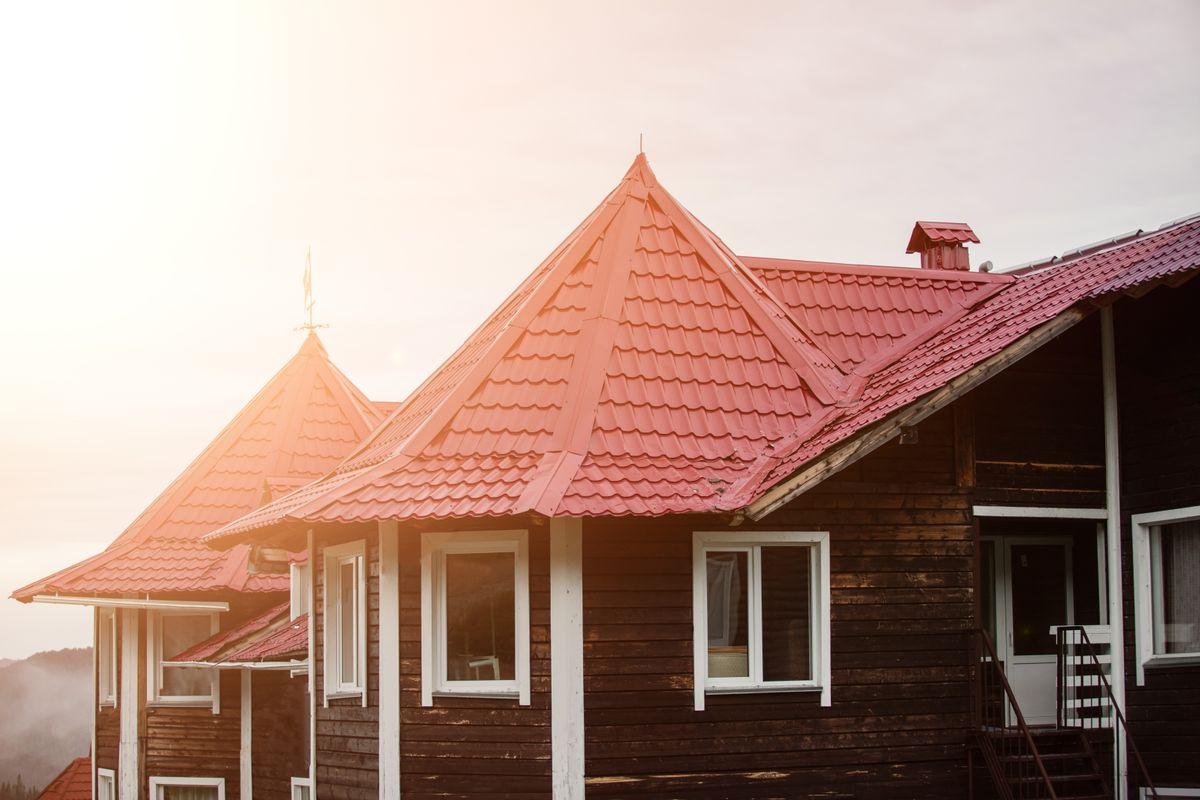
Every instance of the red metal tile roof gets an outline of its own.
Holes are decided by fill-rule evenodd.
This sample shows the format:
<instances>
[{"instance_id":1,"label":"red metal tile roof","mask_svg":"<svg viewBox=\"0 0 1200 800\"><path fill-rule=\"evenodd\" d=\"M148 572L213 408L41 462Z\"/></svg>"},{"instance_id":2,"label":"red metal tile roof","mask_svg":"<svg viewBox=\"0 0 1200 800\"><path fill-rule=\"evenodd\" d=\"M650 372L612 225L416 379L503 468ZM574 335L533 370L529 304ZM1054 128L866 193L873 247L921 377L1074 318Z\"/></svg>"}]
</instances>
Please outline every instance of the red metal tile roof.
<instances>
[{"instance_id":1,"label":"red metal tile roof","mask_svg":"<svg viewBox=\"0 0 1200 800\"><path fill-rule=\"evenodd\" d=\"M980 241L968 224L956 222L940 222L918 221L914 226L906 252L911 253L918 252L930 243L979 243Z\"/></svg>"},{"instance_id":2,"label":"red metal tile roof","mask_svg":"<svg viewBox=\"0 0 1200 800\"><path fill-rule=\"evenodd\" d=\"M107 596L134 593L189 593L228 590L254 592L287 590L288 576L247 573L248 548L240 547L222 554L202 544L201 536L250 511L272 497L280 497L332 470L385 416L334 366L316 335L310 333L300 349L191 464L104 552L15 592L13 596L25 601L38 594L91 595Z\"/></svg>"},{"instance_id":3,"label":"red metal tile roof","mask_svg":"<svg viewBox=\"0 0 1200 800\"><path fill-rule=\"evenodd\" d=\"M85 756L72 760L63 771L47 785L35 800L92 800L91 767L91 756Z\"/></svg>"},{"instance_id":4,"label":"red metal tile roof","mask_svg":"<svg viewBox=\"0 0 1200 800\"><path fill-rule=\"evenodd\" d=\"M215 665L304 659L307 654L308 619L306 614L290 620L289 603L284 602L226 631L221 632L169 658L168 662L185 663L203 663Z\"/></svg>"},{"instance_id":5,"label":"red metal tile roof","mask_svg":"<svg viewBox=\"0 0 1200 800\"><path fill-rule=\"evenodd\" d=\"M1101 255L1053 268L1064 279L739 258L664 191L640 155L619 186L465 343L370 438L329 475L224 527L206 539L226 547L265 527L301 529L315 523L504 515L530 512L548 516L689 513L740 509L827 447L932 390L1064 309L1120 285L1134 285L1200 265L1192 251L1169 264L1161 251L1143 241L1127 256Z\"/></svg>"}]
</instances>

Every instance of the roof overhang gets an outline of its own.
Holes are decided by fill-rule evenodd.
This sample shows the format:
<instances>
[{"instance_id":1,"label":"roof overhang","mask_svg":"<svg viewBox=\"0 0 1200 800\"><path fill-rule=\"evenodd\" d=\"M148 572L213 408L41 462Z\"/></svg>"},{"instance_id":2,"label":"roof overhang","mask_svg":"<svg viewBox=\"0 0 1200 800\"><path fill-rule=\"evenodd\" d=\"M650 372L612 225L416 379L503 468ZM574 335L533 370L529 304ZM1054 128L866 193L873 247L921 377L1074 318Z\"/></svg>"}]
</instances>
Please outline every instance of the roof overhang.
<instances>
[{"instance_id":1,"label":"roof overhang","mask_svg":"<svg viewBox=\"0 0 1200 800\"><path fill-rule=\"evenodd\" d=\"M123 598L59 595L34 595L30 602L50 604L122 608L138 608L168 610L209 611L224 612L229 610L229 602L219 601L156 600L148 598Z\"/></svg>"},{"instance_id":2,"label":"roof overhang","mask_svg":"<svg viewBox=\"0 0 1200 800\"><path fill-rule=\"evenodd\" d=\"M924 398L902 409L869 428L861 435L852 437L775 486L744 509L745 517L757 521L879 448L899 435L902 428L914 425L943 409L959 398L1066 331L1087 316L1088 310L1075 307L1066 310Z\"/></svg>"}]
</instances>

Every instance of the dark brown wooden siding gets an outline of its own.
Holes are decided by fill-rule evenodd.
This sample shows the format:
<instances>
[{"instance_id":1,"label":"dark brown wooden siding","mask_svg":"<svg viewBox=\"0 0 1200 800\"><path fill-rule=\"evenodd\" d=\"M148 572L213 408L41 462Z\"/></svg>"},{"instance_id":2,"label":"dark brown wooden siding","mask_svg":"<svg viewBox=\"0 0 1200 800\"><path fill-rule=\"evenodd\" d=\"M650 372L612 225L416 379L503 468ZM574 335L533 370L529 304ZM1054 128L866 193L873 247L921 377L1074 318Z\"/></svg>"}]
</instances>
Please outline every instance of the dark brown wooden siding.
<instances>
[{"instance_id":1,"label":"dark brown wooden siding","mask_svg":"<svg viewBox=\"0 0 1200 800\"><path fill-rule=\"evenodd\" d=\"M341 526L320 538L313 564L315 593L312 617L314 622L315 650L317 753L317 791L322 800L378 800L378 635L379 631L378 530L376 525ZM365 541L368 615L367 668L367 703L365 708L360 698L332 698L325 705L324 686L324 547L359 540Z\"/></svg>"},{"instance_id":2,"label":"dark brown wooden siding","mask_svg":"<svg viewBox=\"0 0 1200 800\"><path fill-rule=\"evenodd\" d=\"M261 671L253 674L251 687L253 711L251 720L253 792L255 800L290 800L291 777L308 777L308 697L306 676L291 677L287 671Z\"/></svg>"},{"instance_id":3,"label":"dark brown wooden siding","mask_svg":"<svg viewBox=\"0 0 1200 800\"><path fill-rule=\"evenodd\" d=\"M1115 313L1122 485L1124 594L1127 665L1127 706L1133 732L1157 786L1200 786L1200 666L1146 669L1145 687L1136 686L1130 514L1200 505L1200 349L1197 320L1200 309L1200 280L1195 279L1179 289L1161 288L1138 300L1120 302Z\"/></svg>"},{"instance_id":4,"label":"dark brown wooden siding","mask_svg":"<svg viewBox=\"0 0 1200 800\"><path fill-rule=\"evenodd\" d=\"M515 699L435 698L432 708L421 706L420 533L403 527L400 532L401 684L401 769L402 791L404 798L469 798L473 797L542 798L550 797L550 751L549 538L546 526L530 526L525 521L503 521L452 525L451 530L529 528L531 705L521 708Z\"/></svg>"},{"instance_id":5,"label":"dark brown wooden siding","mask_svg":"<svg viewBox=\"0 0 1200 800\"><path fill-rule=\"evenodd\" d=\"M968 402L974 413L976 437L976 503L1060 507L1104 507L1104 453L1098 315L1092 316L1012 366L972 393Z\"/></svg>"},{"instance_id":6,"label":"dark brown wooden siding","mask_svg":"<svg viewBox=\"0 0 1200 800\"><path fill-rule=\"evenodd\" d=\"M220 714L213 714L211 705L203 707L179 707L148 705L144 710L142 771L146 778L164 776L218 777L225 779L225 795L228 800L239 798L240 706L240 684L238 672L225 670L220 674Z\"/></svg>"},{"instance_id":7,"label":"dark brown wooden siding","mask_svg":"<svg viewBox=\"0 0 1200 800\"><path fill-rule=\"evenodd\" d=\"M966 791L964 743L970 714L970 648L967 632L974 624L973 568L975 547L966 492L956 486L952 415L943 413L921 424L917 444L890 444L771 516L757 528L831 532L832 630L832 708L822 708L816 693L708 696L705 712L693 711L691 532L727 528L727 521L713 518L586 521L584 537L584 578L586 771L590 796L638 797L821 798L963 797Z\"/></svg>"}]
</instances>

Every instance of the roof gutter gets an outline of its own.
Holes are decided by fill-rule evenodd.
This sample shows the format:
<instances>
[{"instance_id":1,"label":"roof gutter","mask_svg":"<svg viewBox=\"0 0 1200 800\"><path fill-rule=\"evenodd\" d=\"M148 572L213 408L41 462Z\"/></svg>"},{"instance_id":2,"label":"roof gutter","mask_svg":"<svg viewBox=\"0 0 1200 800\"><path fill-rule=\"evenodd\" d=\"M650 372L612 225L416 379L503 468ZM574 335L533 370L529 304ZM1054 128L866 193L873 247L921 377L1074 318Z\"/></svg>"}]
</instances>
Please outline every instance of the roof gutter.
<instances>
[{"instance_id":1,"label":"roof gutter","mask_svg":"<svg viewBox=\"0 0 1200 800\"><path fill-rule=\"evenodd\" d=\"M229 610L229 602L218 601L155 600L148 598L143 599L131 598L115 598L56 595L34 595L30 602L52 604L121 608L140 608L151 609L225 612Z\"/></svg>"},{"instance_id":2,"label":"roof gutter","mask_svg":"<svg viewBox=\"0 0 1200 800\"><path fill-rule=\"evenodd\" d=\"M869 454L899 435L901 428L917 424L1075 325L1087 315L1083 309L1070 308L926 397L878 424L861 437L853 438L826 456L810 464L745 507L745 516L752 520L758 521L841 470Z\"/></svg>"},{"instance_id":3,"label":"roof gutter","mask_svg":"<svg viewBox=\"0 0 1200 800\"><path fill-rule=\"evenodd\" d=\"M184 667L214 669L239 669L268 671L273 670L286 670L299 672L307 670L308 664L307 660L292 660L288 661L238 662L173 661L164 661L162 665L173 667Z\"/></svg>"}]
</instances>

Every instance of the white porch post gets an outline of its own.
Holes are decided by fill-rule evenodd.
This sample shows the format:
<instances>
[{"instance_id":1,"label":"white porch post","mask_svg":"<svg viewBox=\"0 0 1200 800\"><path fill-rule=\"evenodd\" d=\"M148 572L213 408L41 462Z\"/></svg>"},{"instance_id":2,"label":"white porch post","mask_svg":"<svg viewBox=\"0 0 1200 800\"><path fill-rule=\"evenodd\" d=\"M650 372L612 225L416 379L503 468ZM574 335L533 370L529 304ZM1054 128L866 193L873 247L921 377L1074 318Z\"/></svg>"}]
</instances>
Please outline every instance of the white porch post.
<instances>
[{"instance_id":1,"label":"white porch post","mask_svg":"<svg viewBox=\"0 0 1200 800\"><path fill-rule=\"evenodd\" d=\"M252 800L252 671L244 668L240 673L241 682L240 703L240 739L239 762L239 784L240 800Z\"/></svg>"},{"instance_id":2,"label":"white porch post","mask_svg":"<svg viewBox=\"0 0 1200 800\"><path fill-rule=\"evenodd\" d=\"M1112 306L1101 309L1101 326L1106 509L1108 623L1111 631L1110 659L1110 680L1115 703L1125 711L1125 684L1124 631L1121 543L1121 525L1118 420L1114 324ZM1114 775L1117 800L1122 800L1126 797L1128 765L1125 736L1120 733L1114 719L1114 750L1119 766Z\"/></svg>"},{"instance_id":3,"label":"white porch post","mask_svg":"<svg viewBox=\"0 0 1200 800\"><path fill-rule=\"evenodd\" d=\"M400 660L399 651L400 625L398 559L398 523L394 521L381 521L379 525L379 703L379 800L397 800L401 797L400 784Z\"/></svg>"},{"instance_id":4,"label":"white porch post","mask_svg":"<svg viewBox=\"0 0 1200 800\"><path fill-rule=\"evenodd\" d=\"M307 672L309 711L309 754L308 773L310 797L315 799L317 795L317 769L316 718L317 712L316 685L317 663L315 658L316 602L316 584L318 576L318 567L313 533L310 528L305 535L309 566L308 599Z\"/></svg>"},{"instance_id":5,"label":"white porch post","mask_svg":"<svg viewBox=\"0 0 1200 800\"><path fill-rule=\"evenodd\" d=\"M551 656L552 797L556 800L583 800L585 787L584 772L583 606L582 545L582 520L578 518L557 518L550 520Z\"/></svg>"},{"instance_id":6,"label":"white porch post","mask_svg":"<svg viewBox=\"0 0 1200 800\"><path fill-rule=\"evenodd\" d=\"M139 707L139 609L121 609L120 617L121 623L120 640L121 644L119 705L120 728L118 761L119 777L119 795L122 800L136 800L140 797L139 788L139 742L138 729Z\"/></svg>"}]
</instances>

